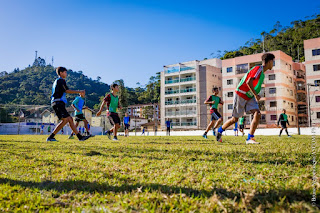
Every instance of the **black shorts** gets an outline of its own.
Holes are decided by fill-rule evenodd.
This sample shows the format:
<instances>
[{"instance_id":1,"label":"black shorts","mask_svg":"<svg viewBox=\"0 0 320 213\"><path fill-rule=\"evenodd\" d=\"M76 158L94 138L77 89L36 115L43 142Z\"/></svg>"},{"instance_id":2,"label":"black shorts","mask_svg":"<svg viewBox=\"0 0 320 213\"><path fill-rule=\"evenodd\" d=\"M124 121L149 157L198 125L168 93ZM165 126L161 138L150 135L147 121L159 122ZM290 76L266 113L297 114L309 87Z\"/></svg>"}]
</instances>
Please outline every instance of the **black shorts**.
<instances>
[{"instance_id":1,"label":"black shorts","mask_svg":"<svg viewBox=\"0 0 320 213\"><path fill-rule=\"evenodd\" d=\"M167 127L167 131L171 132L170 131L170 127Z\"/></svg>"},{"instance_id":2,"label":"black shorts","mask_svg":"<svg viewBox=\"0 0 320 213\"><path fill-rule=\"evenodd\" d=\"M112 125L119 124L120 124L120 119L118 113L114 113L112 111L108 117Z\"/></svg>"},{"instance_id":3,"label":"black shorts","mask_svg":"<svg viewBox=\"0 0 320 213\"><path fill-rule=\"evenodd\" d=\"M53 102L51 105L53 109L55 112L55 113L59 119L60 121L63 117L64 118L70 117L70 115L67 111L65 107L65 103L62 101L56 101L58 102Z\"/></svg>"},{"instance_id":4,"label":"black shorts","mask_svg":"<svg viewBox=\"0 0 320 213\"><path fill-rule=\"evenodd\" d=\"M281 127L283 128L287 128L287 123L288 122L284 121L279 122L281 123Z\"/></svg>"},{"instance_id":5,"label":"black shorts","mask_svg":"<svg viewBox=\"0 0 320 213\"><path fill-rule=\"evenodd\" d=\"M239 129L244 129L244 125L242 124L243 125L239 125Z\"/></svg>"},{"instance_id":6,"label":"black shorts","mask_svg":"<svg viewBox=\"0 0 320 213\"><path fill-rule=\"evenodd\" d=\"M127 130L128 130L130 125L129 124L125 124L125 125L124 129Z\"/></svg>"},{"instance_id":7,"label":"black shorts","mask_svg":"<svg viewBox=\"0 0 320 213\"><path fill-rule=\"evenodd\" d=\"M75 121L78 122L86 120L86 117L85 119L84 114L80 114L76 115Z\"/></svg>"},{"instance_id":8,"label":"black shorts","mask_svg":"<svg viewBox=\"0 0 320 213\"><path fill-rule=\"evenodd\" d=\"M212 110L214 111L211 113L211 122L213 120L217 120L221 118L222 117L220 113L216 110Z\"/></svg>"}]
</instances>

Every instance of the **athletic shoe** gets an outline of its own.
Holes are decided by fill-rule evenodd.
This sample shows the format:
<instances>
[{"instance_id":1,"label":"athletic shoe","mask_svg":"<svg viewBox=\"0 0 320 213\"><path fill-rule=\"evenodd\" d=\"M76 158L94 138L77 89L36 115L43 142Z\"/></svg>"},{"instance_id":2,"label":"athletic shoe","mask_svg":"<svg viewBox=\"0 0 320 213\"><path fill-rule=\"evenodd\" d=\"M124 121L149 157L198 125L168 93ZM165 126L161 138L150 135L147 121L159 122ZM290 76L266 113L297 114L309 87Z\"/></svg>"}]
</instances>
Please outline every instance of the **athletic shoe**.
<instances>
[{"instance_id":1,"label":"athletic shoe","mask_svg":"<svg viewBox=\"0 0 320 213\"><path fill-rule=\"evenodd\" d=\"M214 128L213 132L213 136L216 136L216 133Z\"/></svg>"},{"instance_id":2,"label":"athletic shoe","mask_svg":"<svg viewBox=\"0 0 320 213\"><path fill-rule=\"evenodd\" d=\"M53 142L58 141L54 138L47 138L46 141L49 142Z\"/></svg>"},{"instance_id":3,"label":"athletic shoe","mask_svg":"<svg viewBox=\"0 0 320 213\"><path fill-rule=\"evenodd\" d=\"M94 137L95 137L95 135L90 134L87 136Z\"/></svg>"},{"instance_id":4,"label":"athletic shoe","mask_svg":"<svg viewBox=\"0 0 320 213\"><path fill-rule=\"evenodd\" d=\"M115 137L114 136L113 141L118 141L117 137Z\"/></svg>"},{"instance_id":5,"label":"athletic shoe","mask_svg":"<svg viewBox=\"0 0 320 213\"><path fill-rule=\"evenodd\" d=\"M288 137L293 137L290 135L288 135Z\"/></svg>"},{"instance_id":6,"label":"athletic shoe","mask_svg":"<svg viewBox=\"0 0 320 213\"><path fill-rule=\"evenodd\" d=\"M108 129L105 133L110 140L111 140L111 133Z\"/></svg>"},{"instance_id":7,"label":"athletic shoe","mask_svg":"<svg viewBox=\"0 0 320 213\"><path fill-rule=\"evenodd\" d=\"M216 130L216 134L215 132L216 136L216 140L219 142L222 142L222 133L221 133Z\"/></svg>"},{"instance_id":8,"label":"athletic shoe","mask_svg":"<svg viewBox=\"0 0 320 213\"><path fill-rule=\"evenodd\" d=\"M82 138L78 140L80 141L84 141L90 138L90 136L82 136Z\"/></svg>"},{"instance_id":9,"label":"athletic shoe","mask_svg":"<svg viewBox=\"0 0 320 213\"><path fill-rule=\"evenodd\" d=\"M254 138L250 138L252 139L246 140L246 144L261 144L258 142L256 142Z\"/></svg>"},{"instance_id":10,"label":"athletic shoe","mask_svg":"<svg viewBox=\"0 0 320 213\"><path fill-rule=\"evenodd\" d=\"M242 133L242 138L245 134L246 133Z\"/></svg>"},{"instance_id":11,"label":"athletic shoe","mask_svg":"<svg viewBox=\"0 0 320 213\"><path fill-rule=\"evenodd\" d=\"M70 139L74 139L74 137L75 136L71 135L67 138Z\"/></svg>"},{"instance_id":12,"label":"athletic shoe","mask_svg":"<svg viewBox=\"0 0 320 213\"><path fill-rule=\"evenodd\" d=\"M202 137L206 139L207 139L207 135L205 133Z\"/></svg>"}]
</instances>

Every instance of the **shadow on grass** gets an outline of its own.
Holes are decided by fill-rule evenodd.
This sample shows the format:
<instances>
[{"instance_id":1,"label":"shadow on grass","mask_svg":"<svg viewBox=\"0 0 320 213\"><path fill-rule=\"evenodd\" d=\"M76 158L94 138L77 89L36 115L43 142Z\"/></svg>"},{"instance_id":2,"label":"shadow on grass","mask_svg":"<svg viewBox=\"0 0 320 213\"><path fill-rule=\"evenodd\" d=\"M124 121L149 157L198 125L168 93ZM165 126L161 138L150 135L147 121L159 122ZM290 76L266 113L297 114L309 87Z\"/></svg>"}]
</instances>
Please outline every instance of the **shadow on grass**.
<instances>
[{"instance_id":1,"label":"shadow on grass","mask_svg":"<svg viewBox=\"0 0 320 213\"><path fill-rule=\"evenodd\" d=\"M0 184L7 184L11 186L19 186L27 188L43 190L54 190L65 193L72 191L94 193L92 192L105 193L109 192L120 193L128 193L137 191L137 190L153 192L160 192L167 195L178 194L184 194L190 197L202 197L209 198L215 194L219 196L223 199L235 199L238 203L241 199L240 192L230 191L223 188L215 188L211 191L205 190L199 190L187 187L171 186L153 183L139 183L131 184L125 183L120 186L114 186L103 183L91 182L80 180L55 181L45 181L41 182L27 181L15 180L4 178L0 178ZM302 201L310 202L311 196L311 192L306 190L294 190L290 189L286 190L278 189L280 190L270 190L267 192L258 192L254 194L251 204L253 208L257 207L261 204L268 204L266 203L274 204L279 202L281 198L286 197L286 201L290 203ZM126 178L120 181L127 182ZM317 199L320 199L318 195Z\"/></svg>"}]
</instances>

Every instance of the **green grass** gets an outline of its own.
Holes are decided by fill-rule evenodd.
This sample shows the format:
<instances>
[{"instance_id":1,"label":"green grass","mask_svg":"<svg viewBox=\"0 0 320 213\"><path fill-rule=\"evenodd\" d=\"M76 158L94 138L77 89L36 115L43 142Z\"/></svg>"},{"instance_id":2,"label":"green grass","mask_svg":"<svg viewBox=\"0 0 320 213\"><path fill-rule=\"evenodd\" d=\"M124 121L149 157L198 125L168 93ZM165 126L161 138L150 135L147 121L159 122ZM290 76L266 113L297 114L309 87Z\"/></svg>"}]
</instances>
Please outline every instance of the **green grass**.
<instances>
[{"instance_id":1,"label":"green grass","mask_svg":"<svg viewBox=\"0 0 320 213\"><path fill-rule=\"evenodd\" d=\"M175 211L184 212L259 212L263 211L272 212L286 211L297 212L317 212L320 208L311 206L312 190L312 169L311 136L296 136L292 138L272 136L256 136L261 145L244 145L245 138L229 136L224 137L224 143L216 143L211 135L207 141L200 137L120 137L120 142L114 142L102 136L97 136L84 142L76 140L68 140L66 136L57 136L58 142L45 142L46 136L0 136L0 211L52 211L99 212L103 211L120 212L171 212ZM318 184L317 193L317 204L320 200ZM319 151L319 145L317 151L317 158Z\"/></svg>"}]
</instances>

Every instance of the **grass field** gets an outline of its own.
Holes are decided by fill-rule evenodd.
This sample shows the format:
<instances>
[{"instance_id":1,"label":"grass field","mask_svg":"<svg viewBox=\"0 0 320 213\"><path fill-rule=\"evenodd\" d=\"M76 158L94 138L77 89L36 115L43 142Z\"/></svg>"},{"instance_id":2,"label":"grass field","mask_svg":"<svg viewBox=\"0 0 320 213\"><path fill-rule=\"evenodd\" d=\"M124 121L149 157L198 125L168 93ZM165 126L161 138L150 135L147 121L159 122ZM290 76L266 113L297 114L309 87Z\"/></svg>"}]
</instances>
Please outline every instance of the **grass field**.
<instances>
[{"instance_id":1,"label":"grass field","mask_svg":"<svg viewBox=\"0 0 320 213\"><path fill-rule=\"evenodd\" d=\"M201 137L120 137L120 142L114 142L102 136L97 136L86 141L70 140L65 136L57 136L58 142L45 142L46 136L0 136L0 211L58 211L99 212L103 211L120 212L171 212L175 211L190 212L249 212L261 212L265 211L276 212L282 211L301 212L319 212L319 204L316 208L311 205L312 191L312 169L311 136L296 136L292 138L272 136L259 136L255 138L262 143L258 145L245 145L244 138L230 136L224 137L224 143L217 143L211 135L207 141ZM320 200L318 184L317 189L317 204ZM320 151L318 145L317 150L318 160ZM316 136L319 143L320 137Z\"/></svg>"}]
</instances>

